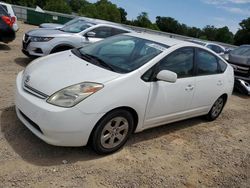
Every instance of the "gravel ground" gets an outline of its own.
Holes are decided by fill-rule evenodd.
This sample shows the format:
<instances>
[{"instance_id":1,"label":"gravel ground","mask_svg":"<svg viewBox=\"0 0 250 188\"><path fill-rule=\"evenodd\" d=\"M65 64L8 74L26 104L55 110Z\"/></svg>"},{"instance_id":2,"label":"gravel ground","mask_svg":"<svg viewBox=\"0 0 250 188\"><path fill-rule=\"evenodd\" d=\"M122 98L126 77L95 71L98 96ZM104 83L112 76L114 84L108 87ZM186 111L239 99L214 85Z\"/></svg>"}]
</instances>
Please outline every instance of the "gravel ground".
<instances>
[{"instance_id":1,"label":"gravel ground","mask_svg":"<svg viewBox=\"0 0 250 188\"><path fill-rule=\"evenodd\" d=\"M202 118L196 118L148 130L133 136L121 151L108 156L98 156L87 147L69 148L51 146L40 140L29 131L16 117L14 106L15 79L18 72L25 68L31 60L23 55L21 51L21 43L24 32L36 27L20 23L20 29L17 34L16 40L8 45L0 43L0 187L124 187L250 187L250 97L234 94L230 99L220 117L215 122L207 122Z\"/></svg>"}]
</instances>

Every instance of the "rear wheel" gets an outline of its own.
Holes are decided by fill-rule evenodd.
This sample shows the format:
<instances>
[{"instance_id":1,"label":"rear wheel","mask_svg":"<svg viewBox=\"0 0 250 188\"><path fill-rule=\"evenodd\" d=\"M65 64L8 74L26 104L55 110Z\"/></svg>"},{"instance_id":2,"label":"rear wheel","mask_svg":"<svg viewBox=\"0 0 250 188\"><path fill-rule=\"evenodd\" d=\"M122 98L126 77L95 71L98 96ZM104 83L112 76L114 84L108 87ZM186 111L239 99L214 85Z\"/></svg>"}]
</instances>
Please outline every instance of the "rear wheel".
<instances>
[{"instance_id":1,"label":"rear wheel","mask_svg":"<svg viewBox=\"0 0 250 188\"><path fill-rule=\"evenodd\" d=\"M214 120L220 115L222 111L226 101L225 97L222 96L218 98L213 105L211 109L207 115L206 117L209 121L213 121Z\"/></svg>"},{"instance_id":2,"label":"rear wheel","mask_svg":"<svg viewBox=\"0 0 250 188\"><path fill-rule=\"evenodd\" d=\"M108 154L116 151L120 149L125 144L132 132L134 124L133 116L127 111L125 110L116 110L109 113L100 120L96 126L92 135L91 140L92 147L96 153L101 154Z\"/></svg>"}]
</instances>

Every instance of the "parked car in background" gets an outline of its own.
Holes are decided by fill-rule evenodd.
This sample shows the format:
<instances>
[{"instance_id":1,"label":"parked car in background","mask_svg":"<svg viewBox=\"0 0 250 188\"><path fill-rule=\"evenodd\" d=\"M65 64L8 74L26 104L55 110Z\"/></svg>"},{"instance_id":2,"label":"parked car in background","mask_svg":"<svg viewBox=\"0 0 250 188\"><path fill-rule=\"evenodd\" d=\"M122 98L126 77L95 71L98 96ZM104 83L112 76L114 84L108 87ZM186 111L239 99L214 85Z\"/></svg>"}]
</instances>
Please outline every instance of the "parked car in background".
<instances>
[{"instance_id":1,"label":"parked car in background","mask_svg":"<svg viewBox=\"0 0 250 188\"><path fill-rule=\"evenodd\" d=\"M116 36L79 48L37 59L27 66L25 70L18 74L16 84L16 111L19 118L34 134L49 144L61 146L83 146L90 143L95 151L102 154L112 153L122 147L133 132L139 132L149 128L197 116L205 115L210 120L214 120L219 116L232 92L234 83L233 69L226 61L210 50L202 46L165 37L134 32Z\"/></svg>"},{"instance_id":2,"label":"parked car in background","mask_svg":"<svg viewBox=\"0 0 250 188\"><path fill-rule=\"evenodd\" d=\"M59 29L65 26L70 25L75 22L76 22L80 19L84 20L80 17L77 17L69 21L64 24L50 23L44 23L39 25L39 28L56 29Z\"/></svg>"},{"instance_id":3,"label":"parked car in background","mask_svg":"<svg viewBox=\"0 0 250 188\"><path fill-rule=\"evenodd\" d=\"M237 89L243 93L248 94L250 95L250 45L242 45L229 53L229 57L228 61L232 66L234 69L236 81L235 80L235 85L236 89Z\"/></svg>"},{"instance_id":4,"label":"parked car in background","mask_svg":"<svg viewBox=\"0 0 250 188\"><path fill-rule=\"evenodd\" d=\"M219 55L222 56L225 54L226 50L223 46L213 43L201 41L195 40L187 40L190 42L198 44L206 47L210 49Z\"/></svg>"},{"instance_id":5,"label":"parked car in background","mask_svg":"<svg viewBox=\"0 0 250 188\"><path fill-rule=\"evenodd\" d=\"M8 43L14 40L15 38L15 32L12 27L13 25L13 20L2 6L1 4L0 7L0 42Z\"/></svg>"},{"instance_id":6,"label":"parked car in background","mask_svg":"<svg viewBox=\"0 0 250 188\"><path fill-rule=\"evenodd\" d=\"M26 33L23 38L23 50L22 48L23 53L29 56L44 56L53 53L83 46L103 39L118 34L132 32L129 30L116 24L106 24L105 22L93 20L92 21L88 21L80 19L75 22L69 25L65 25L65 26L59 29L38 29L32 30Z\"/></svg>"},{"instance_id":7,"label":"parked car in background","mask_svg":"<svg viewBox=\"0 0 250 188\"><path fill-rule=\"evenodd\" d=\"M17 18L15 14L11 5L6 3L0 2L0 4L2 7L3 8L4 8L11 18L13 23L13 24L12 26L15 32L19 30L19 28L17 22Z\"/></svg>"}]
</instances>

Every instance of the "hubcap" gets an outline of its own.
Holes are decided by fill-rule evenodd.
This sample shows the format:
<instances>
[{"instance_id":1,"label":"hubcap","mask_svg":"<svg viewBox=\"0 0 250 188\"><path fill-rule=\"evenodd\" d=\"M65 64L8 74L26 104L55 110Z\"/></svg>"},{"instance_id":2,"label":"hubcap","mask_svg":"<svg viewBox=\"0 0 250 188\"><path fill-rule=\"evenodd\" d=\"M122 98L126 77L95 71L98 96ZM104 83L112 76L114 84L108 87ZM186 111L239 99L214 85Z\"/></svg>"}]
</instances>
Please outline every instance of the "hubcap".
<instances>
[{"instance_id":1,"label":"hubcap","mask_svg":"<svg viewBox=\"0 0 250 188\"><path fill-rule=\"evenodd\" d=\"M104 127L101 134L101 144L103 147L108 149L113 148L119 145L126 137L128 133L129 126L128 122L125 118L121 117L116 117L112 119L104 126Z\"/></svg>"},{"instance_id":2,"label":"hubcap","mask_svg":"<svg viewBox=\"0 0 250 188\"><path fill-rule=\"evenodd\" d=\"M220 113L222 109L224 104L224 100L221 98L219 98L215 103L213 107L212 108L212 115L213 117L217 117Z\"/></svg>"}]
</instances>

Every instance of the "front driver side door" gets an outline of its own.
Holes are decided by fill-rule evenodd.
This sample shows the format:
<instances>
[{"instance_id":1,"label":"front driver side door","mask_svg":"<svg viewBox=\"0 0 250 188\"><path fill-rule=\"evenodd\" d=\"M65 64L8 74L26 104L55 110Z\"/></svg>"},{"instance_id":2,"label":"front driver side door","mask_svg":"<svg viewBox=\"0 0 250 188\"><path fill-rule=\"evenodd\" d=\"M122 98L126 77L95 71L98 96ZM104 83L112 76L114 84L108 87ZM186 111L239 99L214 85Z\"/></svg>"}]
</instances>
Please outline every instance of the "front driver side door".
<instances>
[{"instance_id":1,"label":"front driver side door","mask_svg":"<svg viewBox=\"0 0 250 188\"><path fill-rule=\"evenodd\" d=\"M155 81L149 82L150 86L150 91L144 124L146 128L152 127L180 119L184 117L189 117L192 113L190 107L192 103L193 96L195 89L195 84L193 75L194 73L194 49L191 47L185 47L177 50L173 52L161 60L156 67L158 73L161 70L168 70L172 71L176 73L178 77L176 83L170 83L162 81Z\"/></svg>"}]
</instances>

